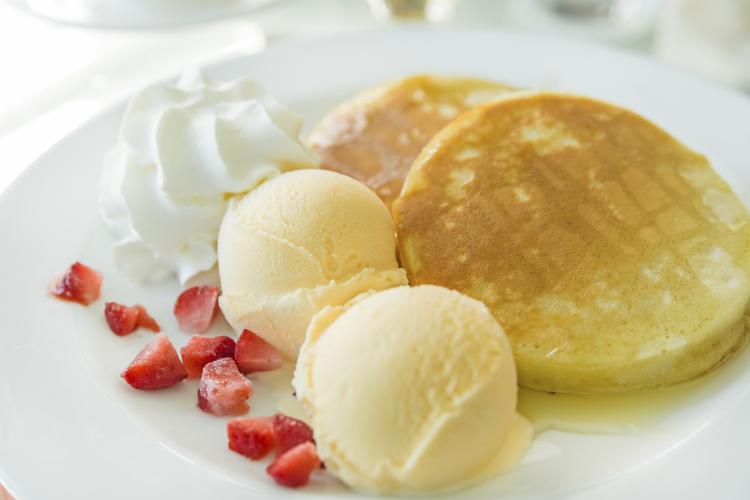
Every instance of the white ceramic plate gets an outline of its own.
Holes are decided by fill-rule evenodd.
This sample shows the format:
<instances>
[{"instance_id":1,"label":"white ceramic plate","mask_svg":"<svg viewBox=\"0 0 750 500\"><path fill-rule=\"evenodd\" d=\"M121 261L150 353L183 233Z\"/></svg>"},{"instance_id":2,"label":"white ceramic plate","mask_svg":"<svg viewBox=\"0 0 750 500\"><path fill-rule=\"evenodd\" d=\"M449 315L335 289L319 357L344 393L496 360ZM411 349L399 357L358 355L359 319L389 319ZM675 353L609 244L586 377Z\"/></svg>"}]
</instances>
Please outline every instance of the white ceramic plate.
<instances>
[{"instance_id":1,"label":"white ceramic plate","mask_svg":"<svg viewBox=\"0 0 750 500\"><path fill-rule=\"evenodd\" d=\"M145 29L162 28L213 21L232 16L247 14L279 0L101 0L10 0L17 6L43 18L64 23L92 27L114 29Z\"/></svg>"},{"instance_id":2,"label":"white ceramic plate","mask_svg":"<svg viewBox=\"0 0 750 500\"><path fill-rule=\"evenodd\" d=\"M110 239L98 219L96 190L102 154L114 143L122 106L89 122L48 151L7 191L0 202L0 478L20 500L79 499L146 499L346 498L356 496L334 481L317 476L312 487L299 491L276 488L265 475L263 467L226 450L224 420L196 411L194 382L156 393L134 392L120 380L119 373L152 334L142 331L121 339L109 333L102 314L104 300L145 303L178 347L189 337L178 331L170 310L179 288L176 281L146 288L129 283L113 266ZM390 78L419 72L486 77L521 87L541 87L576 92L609 100L642 113L697 150L705 153L746 202L750 201L750 101L744 97L678 73L632 55L558 40L497 32L449 31L426 28L356 34L278 47L261 54L214 65L207 70L213 78L255 77L314 124L327 109L366 86ZM704 383L692 397L678 403L636 433L585 435L554 431L542 433L523 463L509 474L461 494L467 498L526 498L570 496L580 498L750 498L746 469L750 438L745 426L750 418L750 351L746 351ZM50 278L78 259L104 272L103 299L88 308L51 299L45 291ZM274 412L280 375L258 377L253 414ZM216 333L228 328L219 322Z\"/></svg>"}]
</instances>

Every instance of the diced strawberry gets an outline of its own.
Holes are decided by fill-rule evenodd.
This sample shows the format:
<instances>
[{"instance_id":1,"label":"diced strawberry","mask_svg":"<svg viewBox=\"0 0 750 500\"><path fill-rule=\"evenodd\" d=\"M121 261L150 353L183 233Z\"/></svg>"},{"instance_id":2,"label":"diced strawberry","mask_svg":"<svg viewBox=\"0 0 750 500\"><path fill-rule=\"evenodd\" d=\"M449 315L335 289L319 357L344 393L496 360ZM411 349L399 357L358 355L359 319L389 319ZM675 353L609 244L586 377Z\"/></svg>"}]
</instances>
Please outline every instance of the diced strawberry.
<instances>
[{"instance_id":1,"label":"diced strawberry","mask_svg":"<svg viewBox=\"0 0 750 500\"><path fill-rule=\"evenodd\" d=\"M309 442L305 442L296 446L275 459L267 468L267 472L279 485L287 487L296 488L301 487L307 484L313 471L319 467L321 462L317 454L316 448L314 444Z\"/></svg>"},{"instance_id":2,"label":"diced strawberry","mask_svg":"<svg viewBox=\"0 0 750 500\"><path fill-rule=\"evenodd\" d=\"M314 442L312 429L309 425L302 421L278 412L273 418L273 427L277 442L276 451L277 457L300 444L307 442Z\"/></svg>"},{"instance_id":3,"label":"diced strawberry","mask_svg":"<svg viewBox=\"0 0 750 500\"><path fill-rule=\"evenodd\" d=\"M135 308L126 306L112 302L107 302L105 306L105 316L108 324L113 333L119 336L123 336L132 332L137 328L138 312Z\"/></svg>"},{"instance_id":4,"label":"diced strawberry","mask_svg":"<svg viewBox=\"0 0 750 500\"><path fill-rule=\"evenodd\" d=\"M253 460L258 460L264 458L276 445L276 436L273 429L273 420L269 417L260 417L258 418L245 418L232 420L227 425L228 443L228 447L232 450Z\"/></svg>"},{"instance_id":5,"label":"diced strawberry","mask_svg":"<svg viewBox=\"0 0 750 500\"><path fill-rule=\"evenodd\" d=\"M284 357L281 352L254 333L248 330L244 330L238 339L235 352L235 360L240 371L244 373L250 373L271 370L279 368L283 363Z\"/></svg>"},{"instance_id":6,"label":"diced strawberry","mask_svg":"<svg viewBox=\"0 0 750 500\"><path fill-rule=\"evenodd\" d=\"M187 374L174 347L165 334L160 333L140 351L133 361L121 375L130 386L142 390L152 390L165 388L176 384L186 378Z\"/></svg>"},{"instance_id":7,"label":"diced strawberry","mask_svg":"<svg viewBox=\"0 0 750 500\"><path fill-rule=\"evenodd\" d=\"M203 411L216 415L239 415L249 411L247 400L253 393L252 383L239 372L233 358L223 358L209 363L204 366L198 390L198 405Z\"/></svg>"},{"instance_id":8,"label":"diced strawberry","mask_svg":"<svg viewBox=\"0 0 750 500\"><path fill-rule=\"evenodd\" d=\"M50 292L56 297L63 300L77 302L83 305L88 305L99 299L102 280L103 279L101 273L77 261L68 269L66 273L58 278L50 287Z\"/></svg>"},{"instance_id":9,"label":"diced strawberry","mask_svg":"<svg viewBox=\"0 0 750 500\"><path fill-rule=\"evenodd\" d=\"M218 312L218 301L219 291L218 287L206 285L193 287L182 292L178 297L174 307L174 314L181 330L193 333L203 333L208 329Z\"/></svg>"},{"instance_id":10,"label":"diced strawberry","mask_svg":"<svg viewBox=\"0 0 750 500\"><path fill-rule=\"evenodd\" d=\"M221 336L212 338L199 335L193 335L186 346L181 349L182 360L188 374L188 378L199 378L202 373L203 367L210 362L223 358L233 358L235 353L235 341L229 337L225 336Z\"/></svg>"},{"instance_id":11,"label":"diced strawberry","mask_svg":"<svg viewBox=\"0 0 750 500\"><path fill-rule=\"evenodd\" d=\"M147 311L143 306L137 304L133 307L138 311L137 326L145 328L157 333L161 331L161 329L156 320L149 315Z\"/></svg>"},{"instance_id":12,"label":"diced strawberry","mask_svg":"<svg viewBox=\"0 0 750 500\"><path fill-rule=\"evenodd\" d=\"M105 306L105 317L110 328L115 335L123 336L131 333L141 326L156 332L160 332L160 327L153 318L149 316L145 308L141 305L137 305L130 307L114 302L107 302Z\"/></svg>"}]
</instances>

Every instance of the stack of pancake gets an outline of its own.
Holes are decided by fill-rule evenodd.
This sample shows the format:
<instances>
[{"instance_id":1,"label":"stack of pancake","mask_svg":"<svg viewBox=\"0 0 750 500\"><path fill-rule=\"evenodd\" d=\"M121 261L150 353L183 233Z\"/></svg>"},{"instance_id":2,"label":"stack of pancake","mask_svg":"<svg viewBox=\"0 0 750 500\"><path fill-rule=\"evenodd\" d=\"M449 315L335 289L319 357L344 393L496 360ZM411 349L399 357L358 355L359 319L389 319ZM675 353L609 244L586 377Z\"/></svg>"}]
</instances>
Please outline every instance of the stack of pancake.
<instances>
[{"instance_id":1,"label":"stack of pancake","mask_svg":"<svg viewBox=\"0 0 750 500\"><path fill-rule=\"evenodd\" d=\"M398 233L400 259L412 285L430 283L452 288L483 301L503 326L511 340L522 386L554 392L594 394L663 386L695 378L721 364L743 344L750 293L750 216L725 182L712 169L709 162L642 117L613 105L582 97L557 93L515 91L506 86L483 81L419 76L382 86L338 108L317 127L309 140L327 168L351 175L374 189L391 206Z\"/></svg>"}]
</instances>

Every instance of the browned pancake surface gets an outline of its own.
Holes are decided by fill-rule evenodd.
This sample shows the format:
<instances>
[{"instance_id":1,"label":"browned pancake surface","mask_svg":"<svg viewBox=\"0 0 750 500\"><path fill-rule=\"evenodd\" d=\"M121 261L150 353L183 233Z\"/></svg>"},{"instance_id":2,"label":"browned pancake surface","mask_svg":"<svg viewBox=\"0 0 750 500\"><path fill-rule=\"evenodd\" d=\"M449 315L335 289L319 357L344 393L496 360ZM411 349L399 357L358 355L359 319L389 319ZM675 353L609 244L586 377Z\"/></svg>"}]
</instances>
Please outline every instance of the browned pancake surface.
<instances>
[{"instance_id":1,"label":"browned pancake surface","mask_svg":"<svg viewBox=\"0 0 750 500\"><path fill-rule=\"evenodd\" d=\"M373 189L388 206L399 193L407 171L425 144L447 123L472 106L486 102L510 91L509 87L481 80L427 76L415 76L394 82L390 82L365 92L334 110L311 133L308 143L321 157L323 168L349 175Z\"/></svg>"}]
</instances>

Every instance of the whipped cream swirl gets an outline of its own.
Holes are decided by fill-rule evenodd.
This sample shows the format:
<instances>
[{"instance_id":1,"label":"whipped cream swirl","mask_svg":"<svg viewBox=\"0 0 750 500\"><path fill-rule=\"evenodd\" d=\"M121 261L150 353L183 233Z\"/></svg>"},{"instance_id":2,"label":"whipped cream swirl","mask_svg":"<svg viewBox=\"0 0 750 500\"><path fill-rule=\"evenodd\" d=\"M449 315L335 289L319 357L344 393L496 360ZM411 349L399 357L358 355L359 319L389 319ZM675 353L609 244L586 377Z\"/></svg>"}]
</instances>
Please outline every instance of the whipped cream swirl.
<instances>
[{"instance_id":1,"label":"whipped cream swirl","mask_svg":"<svg viewBox=\"0 0 750 500\"><path fill-rule=\"evenodd\" d=\"M219 227L230 197L248 192L269 178L289 170L318 167L318 160L298 139L303 119L270 96L256 83L247 79L223 82L210 81L199 70L184 74L175 84L159 83L142 90L131 100L124 115L117 144L105 157L99 195L102 218L118 238L114 251L116 263L134 280L142 282L160 281L176 274L182 284L198 273L212 268L217 261L216 246Z\"/></svg>"}]
</instances>

